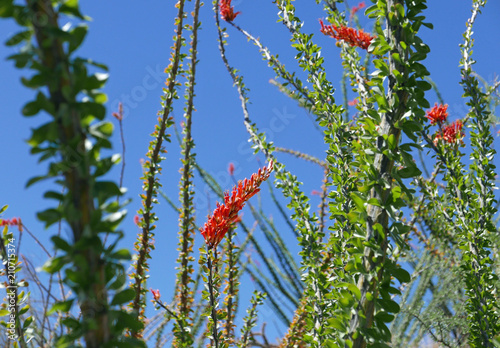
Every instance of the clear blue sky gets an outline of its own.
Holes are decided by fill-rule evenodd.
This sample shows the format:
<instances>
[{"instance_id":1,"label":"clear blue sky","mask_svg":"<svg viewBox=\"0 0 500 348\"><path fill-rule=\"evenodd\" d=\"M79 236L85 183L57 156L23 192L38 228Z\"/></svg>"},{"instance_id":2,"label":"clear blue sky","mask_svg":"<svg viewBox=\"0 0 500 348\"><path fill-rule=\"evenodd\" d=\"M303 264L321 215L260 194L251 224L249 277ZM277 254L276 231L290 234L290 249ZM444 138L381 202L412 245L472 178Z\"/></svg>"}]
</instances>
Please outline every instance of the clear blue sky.
<instances>
[{"instance_id":1,"label":"clear blue sky","mask_svg":"<svg viewBox=\"0 0 500 348\"><path fill-rule=\"evenodd\" d=\"M137 231L132 219L140 205L141 177L140 159L144 157L156 121L162 86L166 76L162 72L170 57L176 9L173 1L114 1L82 2L82 12L92 18L89 35L78 54L109 65L110 78L105 90L109 97L108 114L116 110L119 100L127 106L124 124L126 144L126 166L124 185L133 201L128 207L129 214L122 227L126 234L122 246L132 248ZM198 161L207 170L220 179L224 188L229 189L231 185L227 172L228 162L236 163L236 178L249 177L259 166L249 147L238 96L219 56L211 1L202 8L202 29L200 34L196 105L193 126L193 133ZM27 76L28 72L15 70L12 62L4 59L16 50L0 46L0 74L3 82L0 86L0 143L2 154L0 204L11 205L4 218L21 217L30 230L49 246L48 238L56 229L45 230L34 214L53 203L42 199L43 192L52 185L45 183L25 188L28 179L45 172L45 164L39 165L36 158L30 155L26 141L30 135L30 128L44 122L45 116L26 118L21 116L20 109L35 94L20 84L20 76ZM325 148L322 138L314 128L308 115L268 82L275 75L262 59L256 48L229 26L228 54L231 64L241 70L250 91L252 118L262 130L267 129L270 138L276 145L302 151L323 158ZM421 36L432 50L426 63L432 79L438 84L449 108L451 120L463 117L467 109L461 97L459 66L460 52L459 47L470 10L470 1L430 1L425 14L435 29L422 28ZM235 22L252 33L280 57L289 69L299 71L293 59L295 52L290 46L288 30L277 20L277 8L269 1L238 0L233 2L237 11L241 11ZM152 251L150 287L160 289L167 299L174 286L174 264L176 256L177 217L161 198L155 209L160 219L156 237L156 251ZM490 1L476 23L474 58L478 61L475 70L490 83L500 71L500 16L500 1ZM320 34L318 20L326 16L314 1L296 1L298 16L305 21L304 31L315 33L315 42L324 48L322 53L327 59L328 76L338 89L341 76L339 50L333 40ZM167 145L167 160L163 162L162 185L172 199L177 199L180 162L179 148L175 142ZM320 189L322 172L318 167L293 160L287 155L279 156L304 183L304 192ZM198 183L196 197L198 224L202 224L208 212L215 207L214 195L210 193L212 201L208 203L204 185ZM46 258L28 237L23 240L22 252L40 266ZM1 38L7 38L19 30L12 21L0 21ZM296 238L285 228L285 239L295 251ZM182 99L174 111L177 124L182 120ZM114 151L120 152L121 147L117 131ZM360 18L367 31L371 29L370 21ZM428 98L431 104L437 101L433 92L429 92ZM315 209L319 201L314 196L311 204ZM341 101L339 88L335 97ZM117 181L119 173L117 169L114 174ZM62 234L69 235L66 226ZM201 236L197 236L197 242L201 244ZM358 4L350 1L351 6Z\"/></svg>"}]
</instances>

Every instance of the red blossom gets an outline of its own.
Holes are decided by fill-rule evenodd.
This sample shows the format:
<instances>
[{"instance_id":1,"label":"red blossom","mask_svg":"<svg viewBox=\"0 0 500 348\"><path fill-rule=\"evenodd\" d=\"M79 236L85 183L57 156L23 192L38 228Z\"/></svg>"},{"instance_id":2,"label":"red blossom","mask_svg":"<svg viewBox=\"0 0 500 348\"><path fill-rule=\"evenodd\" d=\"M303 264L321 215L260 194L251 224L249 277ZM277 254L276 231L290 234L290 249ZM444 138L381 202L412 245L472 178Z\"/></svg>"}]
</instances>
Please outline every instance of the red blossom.
<instances>
[{"instance_id":1,"label":"red blossom","mask_svg":"<svg viewBox=\"0 0 500 348\"><path fill-rule=\"evenodd\" d=\"M354 99L350 101L348 101L348 105L351 106L356 106L358 104L359 100L358 99Z\"/></svg>"},{"instance_id":2,"label":"red blossom","mask_svg":"<svg viewBox=\"0 0 500 348\"><path fill-rule=\"evenodd\" d=\"M21 218L14 218L10 219L0 219L0 226L17 226L19 231L22 232L23 228L22 227L22 222Z\"/></svg>"},{"instance_id":3,"label":"red blossom","mask_svg":"<svg viewBox=\"0 0 500 348\"><path fill-rule=\"evenodd\" d=\"M442 104L438 105L437 106L437 102L434 107L430 110L427 111L427 113L426 117L430 120L432 126L433 125L437 124L441 125L445 122L448 116L447 110L448 106L447 104L443 105Z\"/></svg>"},{"instance_id":4,"label":"red blossom","mask_svg":"<svg viewBox=\"0 0 500 348\"><path fill-rule=\"evenodd\" d=\"M442 138L449 143L455 143L461 139L464 135L462 131L463 126L463 122L460 120L458 120L445 127L443 131Z\"/></svg>"},{"instance_id":5,"label":"red blossom","mask_svg":"<svg viewBox=\"0 0 500 348\"><path fill-rule=\"evenodd\" d=\"M325 25L321 19L320 21L321 29L320 31L324 34L332 37L338 40L343 40L351 46L355 46L363 49L367 49L374 37L367 33L362 30L356 30L356 29L344 26L337 27L336 25Z\"/></svg>"},{"instance_id":6,"label":"red blossom","mask_svg":"<svg viewBox=\"0 0 500 348\"><path fill-rule=\"evenodd\" d=\"M238 12L234 13L234 7L231 6L231 1L233 0L220 0L220 14L223 20L230 22L231 22L235 19L237 15L241 13L242 12Z\"/></svg>"},{"instance_id":7,"label":"red blossom","mask_svg":"<svg viewBox=\"0 0 500 348\"><path fill-rule=\"evenodd\" d=\"M465 135L462 131L463 126L463 122L460 120L458 120L446 126L444 126L442 131L436 134L433 141L435 146L441 140L443 140L450 144L454 144L459 142Z\"/></svg>"},{"instance_id":8,"label":"red blossom","mask_svg":"<svg viewBox=\"0 0 500 348\"><path fill-rule=\"evenodd\" d=\"M135 215L134 218L134 223L137 225L139 225L140 219L141 218L137 215Z\"/></svg>"},{"instance_id":9,"label":"red blossom","mask_svg":"<svg viewBox=\"0 0 500 348\"><path fill-rule=\"evenodd\" d=\"M351 11L350 18L351 18L360 10L366 7L365 2L363 1L358 4L358 5L353 7Z\"/></svg>"},{"instance_id":10,"label":"red blossom","mask_svg":"<svg viewBox=\"0 0 500 348\"><path fill-rule=\"evenodd\" d=\"M153 295L153 297L155 301L159 301L160 299L160 294L159 290L155 290L151 289L150 290Z\"/></svg>"},{"instance_id":11,"label":"red blossom","mask_svg":"<svg viewBox=\"0 0 500 348\"><path fill-rule=\"evenodd\" d=\"M233 162L229 163L228 167L228 171L231 176L234 174L235 167L233 163L231 163Z\"/></svg>"},{"instance_id":12,"label":"red blossom","mask_svg":"<svg viewBox=\"0 0 500 348\"><path fill-rule=\"evenodd\" d=\"M207 221L201 231L206 243L209 248L215 248L221 241L231 226L241 218L237 214L244 206L246 201L260 191L259 187L262 182L268 179L273 168L273 162L271 161L268 166L259 169L258 173L252 175L250 180L246 179L238 182L237 186L233 187L231 196L227 191L224 196L224 203L220 205L217 201L217 205L212 215L208 217Z\"/></svg>"}]
</instances>

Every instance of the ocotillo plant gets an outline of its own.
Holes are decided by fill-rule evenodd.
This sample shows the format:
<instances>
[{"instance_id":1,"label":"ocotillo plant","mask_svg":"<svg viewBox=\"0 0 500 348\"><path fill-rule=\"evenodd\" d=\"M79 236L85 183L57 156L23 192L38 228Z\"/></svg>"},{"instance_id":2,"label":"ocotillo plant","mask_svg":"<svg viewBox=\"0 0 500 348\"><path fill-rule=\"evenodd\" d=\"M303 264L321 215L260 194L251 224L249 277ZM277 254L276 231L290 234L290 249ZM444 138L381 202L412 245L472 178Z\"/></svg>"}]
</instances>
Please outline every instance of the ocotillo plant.
<instances>
[{"instance_id":1,"label":"ocotillo plant","mask_svg":"<svg viewBox=\"0 0 500 348\"><path fill-rule=\"evenodd\" d=\"M129 240L124 232L124 161L118 180L112 173L121 156L111 155L113 126L105 117L113 116L119 121L122 157L129 139L124 135L124 107L106 112L106 66L76 55L88 32L88 18L82 14L77 0L28 0L24 3L0 0L0 17L14 19L23 30L7 40L6 46L21 46L10 58L16 67L32 73L21 82L36 93L21 111L25 116L46 115L49 121L34 128L28 142L32 153L49 165L28 182L51 181L43 197L55 200L55 205L36 214L46 227L59 226L51 237L53 252L40 243L19 218L8 217L6 206L0 210L2 271L7 295L0 307L1 322L7 333L0 342L7 347L241 347L419 347L430 341L445 347L495 347L500 345L498 308L500 243L493 126L496 108L500 105L499 82L487 82L473 70L474 27L487 1L473 0L460 47L460 67L460 85L468 111L462 116L451 108L430 76L429 46L422 38L422 31L434 27L426 21L426 0L372 0L351 5L346 1L312 1L307 4L323 15L310 26L310 14L292 0L272 0L272 5L295 53L287 58L264 34L245 27L251 21L239 2L213 0L210 7L197 0L177 0L172 27L158 26L166 35L174 34L169 56L164 59L166 77L156 124L145 147L141 178L127 184L142 188L135 222L140 232L131 248L118 249ZM207 91L199 87L207 41L218 54L219 82L232 84L241 107L240 118L254 153L263 156L267 164L243 181L231 159L226 177L235 182L231 190L209 168L224 152L216 148L205 161L199 142L197 99ZM270 83L307 113L321 136L322 151L312 154L282 145L264 128L251 105L254 95L249 89L246 60L238 58L230 43L249 42L275 75ZM150 261L158 256L157 236L176 236L177 255L175 264L164 266L162 272L176 274L171 288L154 289L148 281L156 275ZM19 251L20 239L26 233L37 241L48 259L39 272ZM164 156L174 152L177 139L181 158L178 185L167 182L161 172L174 170ZM322 174L310 196L302 183L312 181L307 175L298 176L294 170L296 163L313 166ZM160 221L172 218L156 204L166 202L174 213L178 228L164 228ZM213 195L217 204L208 214L195 199L201 195ZM342 71L338 88L332 78L335 70ZM243 301L249 288L255 290L249 304ZM272 334L265 333L267 323L279 328ZM336 48L341 63L327 53ZM31 292L35 283L42 306ZM227 107L211 101L214 111ZM173 185L180 201L171 197ZM246 316L237 311L248 307Z\"/></svg>"}]
</instances>

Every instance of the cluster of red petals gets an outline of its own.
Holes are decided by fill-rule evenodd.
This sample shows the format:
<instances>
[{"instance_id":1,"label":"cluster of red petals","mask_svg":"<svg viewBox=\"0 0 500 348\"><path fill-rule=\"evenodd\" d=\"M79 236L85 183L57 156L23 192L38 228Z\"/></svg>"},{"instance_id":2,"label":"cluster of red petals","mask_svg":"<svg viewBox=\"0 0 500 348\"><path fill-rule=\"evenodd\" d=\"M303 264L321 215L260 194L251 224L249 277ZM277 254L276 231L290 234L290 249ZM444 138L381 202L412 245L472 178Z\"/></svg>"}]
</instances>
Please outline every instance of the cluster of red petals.
<instances>
[{"instance_id":1,"label":"cluster of red petals","mask_svg":"<svg viewBox=\"0 0 500 348\"><path fill-rule=\"evenodd\" d=\"M238 185L233 188L231 196L227 191L224 196L224 205L217 202L217 206L213 213L208 219L201 231L206 243L209 248L215 248L221 241L229 229L239 218L238 213L244 206L246 201L260 191L259 187L262 182L268 179L273 168L273 162L271 161L268 166L259 169L258 173L252 175L250 180L239 181Z\"/></svg>"},{"instance_id":2,"label":"cluster of red petals","mask_svg":"<svg viewBox=\"0 0 500 348\"><path fill-rule=\"evenodd\" d=\"M134 222L138 227L140 222L140 217L137 215L135 215L134 218Z\"/></svg>"},{"instance_id":3,"label":"cluster of red petals","mask_svg":"<svg viewBox=\"0 0 500 348\"><path fill-rule=\"evenodd\" d=\"M13 218L11 219L0 219L0 225L1 227L8 226L17 226L20 232L21 230L22 232L22 222L21 218Z\"/></svg>"},{"instance_id":4,"label":"cluster of red petals","mask_svg":"<svg viewBox=\"0 0 500 348\"><path fill-rule=\"evenodd\" d=\"M434 144L436 145L438 141L442 139L443 140L451 144L454 144L459 142L463 138L465 134L462 131L463 126L463 122L461 120L457 120L449 125L445 126L442 131L442 132L437 134L434 139Z\"/></svg>"},{"instance_id":5,"label":"cluster of red petals","mask_svg":"<svg viewBox=\"0 0 500 348\"><path fill-rule=\"evenodd\" d=\"M447 122L448 114L447 109L448 105L438 104L436 103L434 107L426 112L426 116L430 121L431 125L439 125L440 130L435 136L433 141L436 146L440 139L448 143L453 144L460 142L465 135L462 131L463 126L463 122L459 120L447 125L445 125L446 120Z\"/></svg>"},{"instance_id":6,"label":"cluster of red petals","mask_svg":"<svg viewBox=\"0 0 500 348\"><path fill-rule=\"evenodd\" d=\"M159 290L155 290L151 289L150 290L153 295L153 297L155 301L159 301L160 299L160 294Z\"/></svg>"},{"instance_id":7,"label":"cluster of red petals","mask_svg":"<svg viewBox=\"0 0 500 348\"><path fill-rule=\"evenodd\" d=\"M348 105L351 106L356 106L359 102L359 100L358 99L354 99L350 101L348 101Z\"/></svg>"},{"instance_id":8,"label":"cluster of red petals","mask_svg":"<svg viewBox=\"0 0 500 348\"><path fill-rule=\"evenodd\" d=\"M427 111L426 117L430 120L432 126L433 125L437 124L441 125L445 122L448 116L447 110L448 106L447 104L443 105L442 104L438 105L437 106L437 102L434 107L430 110Z\"/></svg>"},{"instance_id":9,"label":"cluster of red petals","mask_svg":"<svg viewBox=\"0 0 500 348\"><path fill-rule=\"evenodd\" d=\"M357 30L353 28L342 26L338 27L334 25L325 25L322 20L320 20L321 32L326 35L330 36L338 40L343 40L351 46L359 47L363 49L367 49L374 37L370 35L362 30Z\"/></svg>"},{"instance_id":10,"label":"cluster of red petals","mask_svg":"<svg viewBox=\"0 0 500 348\"><path fill-rule=\"evenodd\" d=\"M463 122L461 120L457 120L444 128L442 138L449 143L454 143L461 139L464 135L462 131L463 126Z\"/></svg>"},{"instance_id":11,"label":"cluster of red petals","mask_svg":"<svg viewBox=\"0 0 500 348\"><path fill-rule=\"evenodd\" d=\"M228 173L232 176L233 176L235 168L234 164L231 162L230 164L229 162L228 169Z\"/></svg>"},{"instance_id":12,"label":"cluster of red petals","mask_svg":"<svg viewBox=\"0 0 500 348\"><path fill-rule=\"evenodd\" d=\"M366 7L366 5L364 1L360 2L357 6L354 6L351 10L351 18L360 10Z\"/></svg>"},{"instance_id":13,"label":"cluster of red petals","mask_svg":"<svg viewBox=\"0 0 500 348\"><path fill-rule=\"evenodd\" d=\"M242 12L234 12L234 7L231 6L231 1L233 0L220 0L220 14L223 20L230 22L231 22L235 19L237 15L241 13Z\"/></svg>"}]
</instances>

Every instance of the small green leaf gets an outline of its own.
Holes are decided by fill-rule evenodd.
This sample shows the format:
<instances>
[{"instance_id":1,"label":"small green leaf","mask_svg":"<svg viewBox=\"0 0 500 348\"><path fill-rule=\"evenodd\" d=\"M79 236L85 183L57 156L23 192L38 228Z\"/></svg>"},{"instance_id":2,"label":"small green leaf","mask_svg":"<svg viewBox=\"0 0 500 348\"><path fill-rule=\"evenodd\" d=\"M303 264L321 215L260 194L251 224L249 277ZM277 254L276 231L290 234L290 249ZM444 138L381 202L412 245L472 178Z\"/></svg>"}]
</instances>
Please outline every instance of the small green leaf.
<instances>
[{"instance_id":1,"label":"small green leaf","mask_svg":"<svg viewBox=\"0 0 500 348\"><path fill-rule=\"evenodd\" d=\"M51 239L54 244L58 250L59 249L68 252L70 252L72 249L71 245L66 241L60 237L58 236L53 236Z\"/></svg>"},{"instance_id":2,"label":"small green leaf","mask_svg":"<svg viewBox=\"0 0 500 348\"><path fill-rule=\"evenodd\" d=\"M29 316L28 319L27 317L23 324L23 329L25 329L29 327L29 326L33 321L33 316Z\"/></svg>"},{"instance_id":3,"label":"small green leaf","mask_svg":"<svg viewBox=\"0 0 500 348\"><path fill-rule=\"evenodd\" d=\"M384 309L389 312L394 313L398 313L400 310L400 306L394 301L390 299L378 299L377 301L383 309Z\"/></svg>"},{"instance_id":4,"label":"small green leaf","mask_svg":"<svg viewBox=\"0 0 500 348\"><path fill-rule=\"evenodd\" d=\"M336 318L331 318L327 320L328 322L328 327L331 327L336 329L340 331L341 332L346 332L346 327L343 321L340 320Z\"/></svg>"},{"instance_id":5,"label":"small green leaf","mask_svg":"<svg viewBox=\"0 0 500 348\"><path fill-rule=\"evenodd\" d=\"M22 114L25 116L33 116L39 113L41 109L41 105L37 101L33 101L24 105L23 109L22 110Z\"/></svg>"},{"instance_id":6,"label":"small green leaf","mask_svg":"<svg viewBox=\"0 0 500 348\"><path fill-rule=\"evenodd\" d=\"M111 305L118 305L129 302L133 300L135 296L135 292L134 290L129 288L122 291L116 294L111 302Z\"/></svg>"},{"instance_id":7,"label":"small green leaf","mask_svg":"<svg viewBox=\"0 0 500 348\"><path fill-rule=\"evenodd\" d=\"M27 30L18 33L14 35L4 43L7 46L14 46L22 42L22 41L26 41L30 39L32 35L32 31L31 30Z\"/></svg>"},{"instance_id":8,"label":"small green leaf","mask_svg":"<svg viewBox=\"0 0 500 348\"><path fill-rule=\"evenodd\" d=\"M55 303L49 311L48 313L49 315L55 312L69 312L71 308L74 301L74 299L69 299L71 300L64 301L60 301Z\"/></svg>"},{"instance_id":9,"label":"small green leaf","mask_svg":"<svg viewBox=\"0 0 500 348\"><path fill-rule=\"evenodd\" d=\"M105 139L112 135L113 129L114 127L112 123L110 122L103 121L93 125L89 128L89 132L94 136L100 138L105 138Z\"/></svg>"},{"instance_id":10,"label":"small green leaf","mask_svg":"<svg viewBox=\"0 0 500 348\"><path fill-rule=\"evenodd\" d=\"M65 256L62 256L50 259L46 262L42 268L47 272L51 274L55 273L62 269L63 266L67 263L66 258Z\"/></svg>"},{"instance_id":11,"label":"small green leaf","mask_svg":"<svg viewBox=\"0 0 500 348\"><path fill-rule=\"evenodd\" d=\"M406 167L401 169L397 171L397 174L402 178L409 178L418 176L422 174L422 173L416 166L412 166L410 167Z\"/></svg>"},{"instance_id":12,"label":"small green leaf","mask_svg":"<svg viewBox=\"0 0 500 348\"><path fill-rule=\"evenodd\" d=\"M37 214L38 219L39 219L44 222L45 222L45 226L46 228L55 223L59 221L62 217L61 213L58 209L50 208L38 213Z\"/></svg>"},{"instance_id":13,"label":"small green leaf","mask_svg":"<svg viewBox=\"0 0 500 348\"><path fill-rule=\"evenodd\" d=\"M88 27L85 25L81 25L76 27L71 31L71 39L69 43L69 50L68 48L69 53L71 53L77 49L82 43L86 36L88 31Z\"/></svg>"},{"instance_id":14,"label":"small green leaf","mask_svg":"<svg viewBox=\"0 0 500 348\"><path fill-rule=\"evenodd\" d=\"M407 271L402 268L399 268L399 267L392 270L391 273L398 281L402 283L406 283L411 281L411 276Z\"/></svg>"},{"instance_id":15,"label":"small green leaf","mask_svg":"<svg viewBox=\"0 0 500 348\"><path fill-rule=\"evenodd\" d=\"M125 260L129 260L131 259L131 255L129 250L127 249L121 249L110 255L110 257L114 259Z\"/></svg>"}]
</instances>

